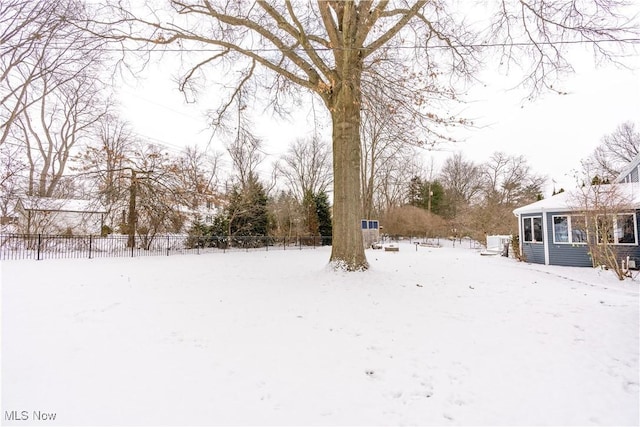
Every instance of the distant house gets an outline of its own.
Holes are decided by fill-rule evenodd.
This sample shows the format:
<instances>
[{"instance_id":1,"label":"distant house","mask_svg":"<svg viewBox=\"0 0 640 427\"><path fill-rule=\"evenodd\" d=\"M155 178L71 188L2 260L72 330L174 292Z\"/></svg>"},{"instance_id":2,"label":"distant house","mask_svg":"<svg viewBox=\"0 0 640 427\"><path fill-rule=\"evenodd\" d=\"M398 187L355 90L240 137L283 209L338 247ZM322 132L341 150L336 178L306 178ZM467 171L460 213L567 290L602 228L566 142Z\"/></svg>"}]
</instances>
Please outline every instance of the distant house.
<instances>
[{"instance_id":1,"label":"distant house","mask_svg":"<svg viewBox=\"0 0 640 427\"><path fill-rule=\"evenodd\" d=\"M640 185L637 181L638 177L638 163L619 176L622 181L607 185L592 186L560 193L546 199L515 209L513 213L518 219L521 252L528 262L552 265L573 266L593 266L587 242L601 239L600 232L596 227L595 236L589 235L587 224L587 215L598 224L608 224L607 240L613 244L621 258L630 257L630 266L640 266L640 249L638 237L640 210Z\"/></svg>"},{"instance_id":2,"label":"distant house","mask_svg":"<svg viewBox=\"0 0 640 427\"><path fill-rule=\"evenodd\" d=\"M223 212L226 205L224 200L216 196L207 196L202 202L198 204L196 208L182 205L178 207L178 210L185 215L186 219L184 226L187 230L192 227L194 223L200 223L209 226L213 225L216 217Z\"/></svg>"},{"instance_id":3,"label":"distant house","mask_svg":"<svg viewBox=\"0 0 640 427\"><path fill-rule=\"evenodd\" d=\"M636 183L640 182L640 155L637 155L622 172L621 172L614 182L618 183Z\"/></svg>"},{"instance_id":4,"label":"distant house","mask_svg":"<svg viewBox=\"0 0 640 427\"><path fill-rule=\"evenodd\" d=\"M18 200L15 210L18 220L19 229L26 234L44 233L100 234L107 211L98 201L71 199L60 199L26 196Z\"/></svg>"}]
</instances>

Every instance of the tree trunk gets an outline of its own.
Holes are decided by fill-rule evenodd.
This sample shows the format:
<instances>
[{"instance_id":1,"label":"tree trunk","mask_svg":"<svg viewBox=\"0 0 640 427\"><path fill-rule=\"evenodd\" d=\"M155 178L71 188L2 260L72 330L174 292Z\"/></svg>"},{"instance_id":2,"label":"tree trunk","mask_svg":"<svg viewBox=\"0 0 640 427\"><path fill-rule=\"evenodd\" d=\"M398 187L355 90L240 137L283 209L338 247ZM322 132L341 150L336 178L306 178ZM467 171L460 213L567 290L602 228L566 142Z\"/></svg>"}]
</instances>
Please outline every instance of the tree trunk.
<instances>
[{"instance_id":1,"label":"tree trunk","mask_svg":"<svg viewBox=\"0 0 640 427\"><path fill-rule=\"evenodd\" d=\"M330 109L333 127L333 159L334 181L333 232L331 261L336 267L350 271L366 270L368 266L364 250L362 232L360 226L362 206L361 202L360 171L361 154L360 135L360 97L359 78L346 79L335 88L333 103Z\"/></svg>"}]
</instances>

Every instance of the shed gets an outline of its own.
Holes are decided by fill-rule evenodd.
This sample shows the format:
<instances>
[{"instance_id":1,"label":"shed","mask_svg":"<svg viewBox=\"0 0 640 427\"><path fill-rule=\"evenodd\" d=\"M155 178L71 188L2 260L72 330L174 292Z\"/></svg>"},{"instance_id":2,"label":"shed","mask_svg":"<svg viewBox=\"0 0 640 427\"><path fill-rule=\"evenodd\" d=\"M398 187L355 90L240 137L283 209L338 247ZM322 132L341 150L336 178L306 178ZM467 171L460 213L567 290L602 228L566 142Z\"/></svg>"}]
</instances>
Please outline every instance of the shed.
<instances>
[{"instance_id":1,"label":"shed","mask_svg":"<svg viewBox=\"0 0 640 427\"><path fill-rule=\"evenodd\" d=\"M366 248L370 247L379 241L380 237L379 230L379 220L363 219L361 221L361 227L363 238L364 247Z\"/></svg>"}]
</instances>

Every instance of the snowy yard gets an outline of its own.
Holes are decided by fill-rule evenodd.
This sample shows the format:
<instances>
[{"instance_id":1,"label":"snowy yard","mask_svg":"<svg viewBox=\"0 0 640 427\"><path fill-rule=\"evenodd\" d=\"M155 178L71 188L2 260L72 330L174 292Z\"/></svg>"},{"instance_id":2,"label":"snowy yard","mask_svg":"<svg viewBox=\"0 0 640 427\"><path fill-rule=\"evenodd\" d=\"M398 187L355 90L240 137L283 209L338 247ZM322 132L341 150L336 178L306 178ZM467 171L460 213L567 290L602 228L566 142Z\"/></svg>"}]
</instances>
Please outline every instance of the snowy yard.
<instances>
[{"instance_id":1,"label":"snowy yard","mask_svg":"<svg viewBox=\"0 0 640 427\"><path fill-rule=\"evenodd\" d=\"M326 269L330 249L191 255L165 257L80 260L14 261L2 262L2 424L9 425L519 425L527 424L632 425L639 423L639 312L638 281L618 282L610 271L531 265L500 257L484 257L469 247L417 248L411 244L400 244L400 252L366 251L372 270L352 275Z\"/></svg>"}]
</instances>

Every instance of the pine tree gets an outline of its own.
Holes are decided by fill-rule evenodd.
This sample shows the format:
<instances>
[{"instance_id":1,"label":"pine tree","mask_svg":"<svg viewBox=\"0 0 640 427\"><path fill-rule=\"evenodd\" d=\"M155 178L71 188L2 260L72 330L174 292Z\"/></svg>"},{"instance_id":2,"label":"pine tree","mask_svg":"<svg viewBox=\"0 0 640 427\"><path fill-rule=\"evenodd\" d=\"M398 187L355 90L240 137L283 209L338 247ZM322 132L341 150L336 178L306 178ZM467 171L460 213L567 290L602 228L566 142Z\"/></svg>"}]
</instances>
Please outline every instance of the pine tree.
<instances>
[{"instance_id":1,"label":"pine tree","mask_svg":"<svg viewBox=\"0 0 640 427\"><path fill-rule=\"evenodd\" d=\"M227 209L227 214L229 222L229 235L244 236L266 236L268 229L268 216L267 203L268 199L263 185L258 180L253 174L249 178L247 183L243 189L237 185L233 187L229 199L229 205Z\"/></svg>"},{"instance_id":2,"label":"pine tree","mask_svg":"<svg viewBox=\"0 0 640 427\"><path fill-rule=\"evenodd\" d=\"M424 181L419 177L416 176L410 180L408 196L409 204L439 215L443 213L444 209L444 197L445 193L442 184L438 181Z\"/></svg>"},{"instance_id":3,"label":"pine tree","mask_svg":"<svg viewBox=\"0 0 640 427\"><path fill-rule=\"evenodd\" d=\"M330 245L332 240L332 227L331 208L329 202L327 192L322 192L315 194L314 198L318 222L318 228L322 241L322 245Z\"/></svg>"}]
</instances>

